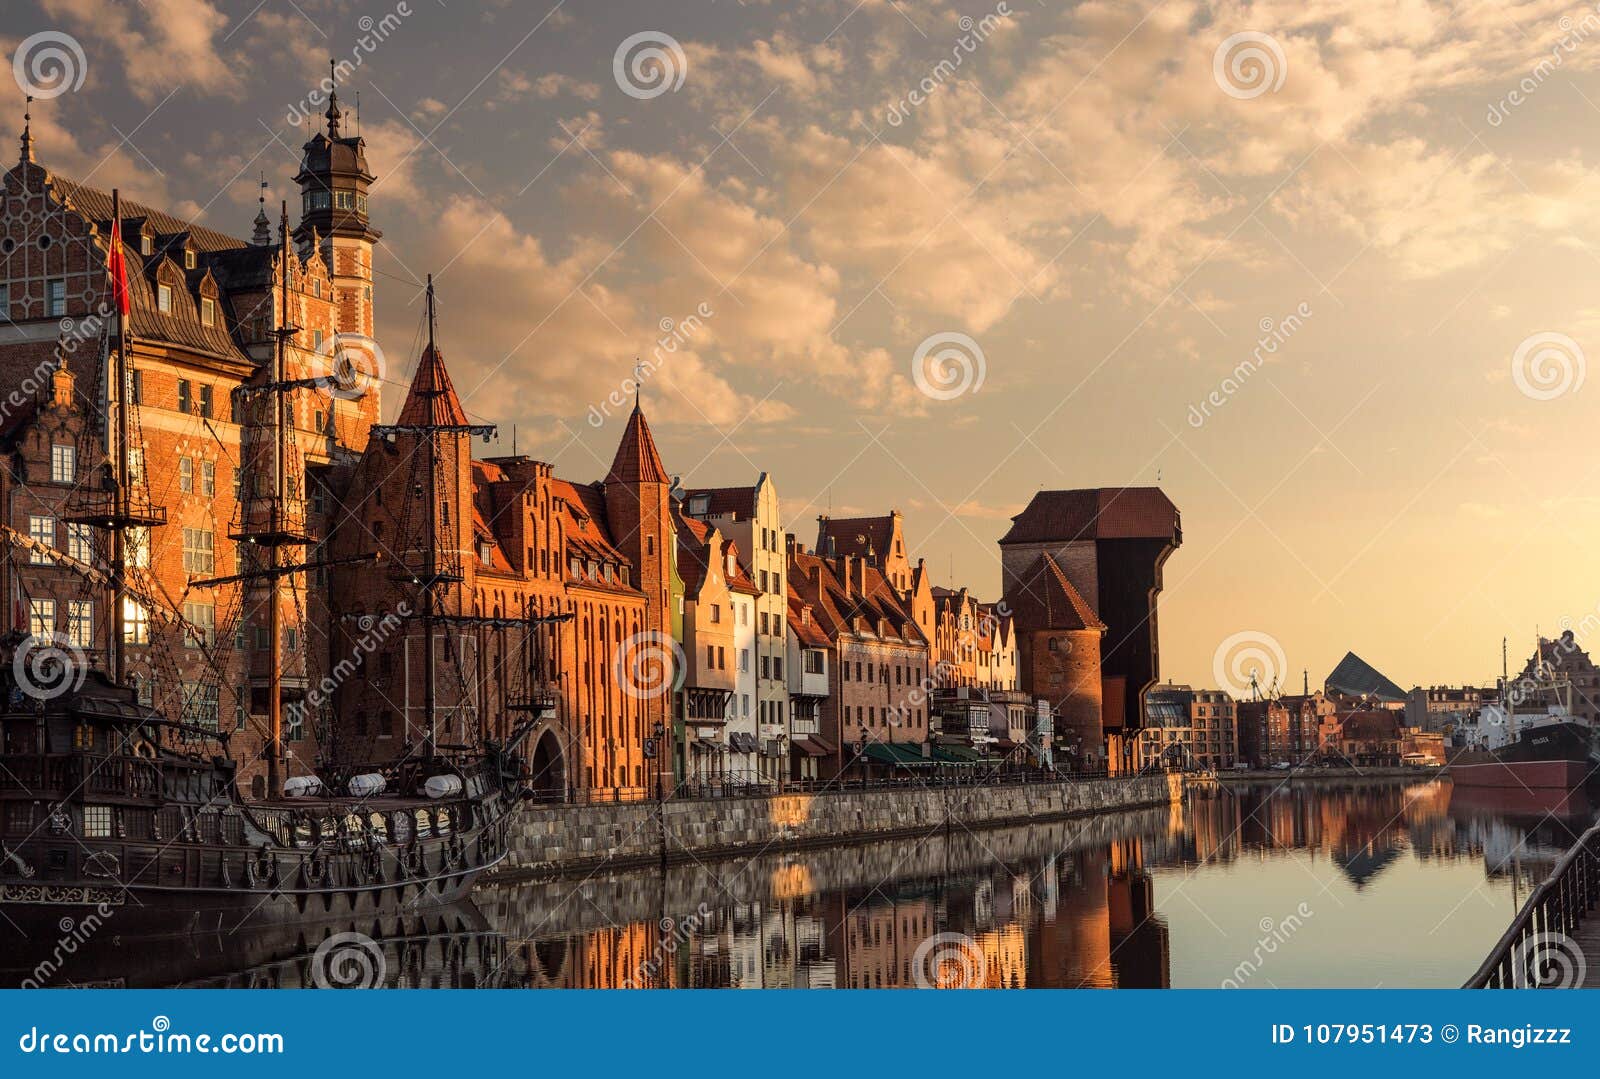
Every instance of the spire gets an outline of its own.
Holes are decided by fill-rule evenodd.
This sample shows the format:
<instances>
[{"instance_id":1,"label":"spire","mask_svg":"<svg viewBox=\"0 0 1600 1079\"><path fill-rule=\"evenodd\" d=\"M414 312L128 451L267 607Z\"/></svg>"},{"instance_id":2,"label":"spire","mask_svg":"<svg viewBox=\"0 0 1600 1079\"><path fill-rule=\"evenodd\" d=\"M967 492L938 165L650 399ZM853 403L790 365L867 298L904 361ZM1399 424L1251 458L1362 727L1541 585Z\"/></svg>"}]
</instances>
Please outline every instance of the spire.
<instances>
[{"instance_id":1,"label":"spire","mask_svg":"<svg viewBox=\"0 0 1600 1079\"><path fill-rule=\"evenodd\" d=\"M434 339L434 292L430 273L427 286L429 341L420 359L397 421L398 426L467 426L469 422L456 394Z\"/></svg>"},{"instance_id":2,"label":"spire","mask_svg":"<svg viewBox=\"0 0 1600 1079\"><path fill-rule=\"evenodd\" d=\"M34 161L31 132L31 104L33 100L33 95L27 95L25 107L25 121L20 141L20 162L25 163L30 163Z\"/></svg>"},{"instance_id":3,"label":"spire","mask_svg":"<svg viewBox=\"0 0 1600 1079\"><path fill-rule=\"evenodd\" d=\"M260 182L260 193L258 199L258 213L254 221L254 231L252 237L252 243L257 246L268 246L271 242L270 221L265 212L265 195L268 185L263 172Z\"/></svg>"},{"instance_id":4,"label":"spire","mask_svg":"<svg viewBox=\"0 0 1600 1079\"><path fill-rule=\"evenodd\" d=\"M325 113L328 123L328 134L330 139L339 139L340 129L341 112L338 106L336 87L337 83L336 74L336 62L330 58L330 89L329 104Z\"/></svg>"},{"instance_id":5,"label":"spire","mask_svg":"<svg viewBox=\"0 0 1600 1079\"><path fill-rule=\"evenodd\" d=\"M624 432L606 482L611 483L667 483L668 479L648 425L637 401Z\"/></svg>"}]
</instances>

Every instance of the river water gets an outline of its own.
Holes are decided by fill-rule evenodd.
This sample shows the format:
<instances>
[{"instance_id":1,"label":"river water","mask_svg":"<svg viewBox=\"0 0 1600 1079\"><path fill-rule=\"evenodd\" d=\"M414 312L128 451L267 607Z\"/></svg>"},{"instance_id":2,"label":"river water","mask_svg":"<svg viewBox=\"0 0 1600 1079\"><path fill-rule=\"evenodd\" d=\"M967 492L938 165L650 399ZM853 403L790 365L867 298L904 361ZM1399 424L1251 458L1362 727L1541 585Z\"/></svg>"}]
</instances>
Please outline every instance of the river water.
<instances>
[{"instance_id":1,"label":"river water","mask_svg":"<svg viewBox=\"0 0 1600 1079\"><path fill-rule=\"evenodd\" d=\"M1192 791L1183 806L1010 830L964 832L673 870L480 889L479 904L503 935L520 984L569 987L827 987L959 985L1003 987L1457 987L1471 975L1509 922L1518 903L1594 816L1585 803L1548 804L1454 791L1448 781L1389 781L1244 785Z\"/></svg>"},{"instance_id":2,"label":"river water","mask_svg":"<svg viewBox=\"0 0 1600 1079\"><path fill-rule=\"evenodd\" d=\"M1547 804L1454 791L1448 781L1356 780L1225 786L1191 790L1181 805L979 832L956 828L919 837L568 879L483 884L467 904L355 925L308 925L262 938L239 934L136 941L105 930L63 956L58 942L13 942L0 957L0 981L58 985L270 987L329 985L610 988L748 987L1455 987L1481 963L1522 899L1595 815L1586 803ZM36 965L56 951L48 979Z\"/></svg>"}]
</instances>

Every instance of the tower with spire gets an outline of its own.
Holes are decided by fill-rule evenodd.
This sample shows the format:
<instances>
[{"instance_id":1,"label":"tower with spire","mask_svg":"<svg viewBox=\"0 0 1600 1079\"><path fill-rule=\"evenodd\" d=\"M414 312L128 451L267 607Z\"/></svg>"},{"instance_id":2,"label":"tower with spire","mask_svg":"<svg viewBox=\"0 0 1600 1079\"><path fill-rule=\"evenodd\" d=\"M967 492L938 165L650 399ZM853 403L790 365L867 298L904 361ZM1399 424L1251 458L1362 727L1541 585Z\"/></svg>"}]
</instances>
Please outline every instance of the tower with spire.
<instances>
[{"instance_id":1,"label":"tower with spire","mask_svg":"<svg viewBox=\"0 0 1600 1079\"><path fill-rule=\"evenodd\" d=\"M618 549L637 567L637 585L646 599L645 632L669 634L670 551L676 540L669 509L671 481L665 470L640 403L636 400L604 485L607 514Z\"/></svg>"},{"instance_id":2,"label":"tower with spire","mask_svg":"<svg viewBox=\"0 0 1600 1079\"><path fill-rule=\"evenodd\" d=\"M325 131L318 131L305 143L299 171L294 180L302 192L302 216L293 236L303 249L316 243L331 271L340 332L373 336L372 269L373 246L382 234L372 227L368 216L368 192L375 178L367 166L364 140L358 135L342 134L343 116L336 89L330 91Z\"/></svg>"}]
</instances>

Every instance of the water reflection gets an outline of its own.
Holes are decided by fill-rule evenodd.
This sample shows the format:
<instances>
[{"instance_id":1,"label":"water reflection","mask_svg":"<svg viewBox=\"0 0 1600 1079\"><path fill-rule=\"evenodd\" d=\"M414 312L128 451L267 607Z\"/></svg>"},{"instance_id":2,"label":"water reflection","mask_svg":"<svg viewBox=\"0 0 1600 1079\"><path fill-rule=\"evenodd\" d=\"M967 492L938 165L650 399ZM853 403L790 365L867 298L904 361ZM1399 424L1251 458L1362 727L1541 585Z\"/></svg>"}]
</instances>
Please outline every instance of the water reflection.
<instances>
[{"instance_id":1,"label":"water reflection","mask_svg":"<svg viewBox=\"0 0 1600 1079\"><path fill-rule=\"evenodd\" d=\"M975 833L957 829L924 837L649 871L482 886L472 902L425 914L354 925L319 924L233 935L176 933L165 939L120 938L113 919L39 978L58 941L9 941L0 952L0 984L133 986L295 987L363 980L386 987L745 988L923 987L1450 986L1462 984L1509 921L1517 903L1595 816L1583 799L1544 802L1453 790L1447 782L1353 782L1199 788L1179 806ZM327 942L340 933L359 934L365 950L331 966Z\"/></svg>"},{"instance_id":2,"label":"water reflection","mask_svg":"<svg viewBox=\"0 0 1600 1079\"><path fill-rule=\"evenodd\" d=\"M1139 987L1249 985L1459 985L1510 920L1515 900L1543 875L1594 815L1588 803L1522 804L1453 794L1448 782L1349 782L1195 790L1181 807L975 834L964 832L668 871L483 888L477 897L533 985L571 988L666 987L870 988L965 984L993 987Z\"/></svg>"}]
</instances>

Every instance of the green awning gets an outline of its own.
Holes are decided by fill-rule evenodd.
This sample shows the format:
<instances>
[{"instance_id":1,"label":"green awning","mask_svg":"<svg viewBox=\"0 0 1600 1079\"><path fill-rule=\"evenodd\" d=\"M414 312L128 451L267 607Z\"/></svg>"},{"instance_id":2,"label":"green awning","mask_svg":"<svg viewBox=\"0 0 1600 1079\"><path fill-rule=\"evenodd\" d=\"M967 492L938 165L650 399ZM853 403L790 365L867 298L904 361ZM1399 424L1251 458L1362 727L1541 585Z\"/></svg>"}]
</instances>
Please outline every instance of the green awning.
<instances>
[{"instance_id":1,"label":"green awning","mask_svg":"<svg viewBox=\"0 0 1600 1079\"><path fill-rule=\"evenodd\" d=\"M975 765L983 761L983 757L972 749L961 746L937 746L936 751L936 763L948 764Z\"/></svg>"},{"instance_id":2,"label":"green awning","mask_svg":"<svg viewBox=\"0 0 1600 1079\"><path fill-rule=\"evenodd\" d=\"M922 755L920 746L875 742L867 745L863 754L868 760L878 763L902 767L914 767L930 765L932 761Z\"/></svg>"}]
</instances>

